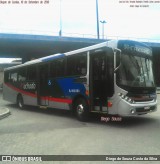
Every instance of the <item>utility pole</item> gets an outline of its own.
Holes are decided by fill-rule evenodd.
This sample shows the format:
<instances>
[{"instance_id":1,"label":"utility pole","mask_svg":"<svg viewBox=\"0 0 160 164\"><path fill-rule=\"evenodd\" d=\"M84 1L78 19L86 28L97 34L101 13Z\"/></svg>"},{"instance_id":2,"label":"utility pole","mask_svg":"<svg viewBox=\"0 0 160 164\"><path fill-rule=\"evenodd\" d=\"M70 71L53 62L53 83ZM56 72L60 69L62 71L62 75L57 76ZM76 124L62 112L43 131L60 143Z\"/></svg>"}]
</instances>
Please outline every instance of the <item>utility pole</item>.
<instances>
[{"instance_id":1,"label":"utility pole","mask_svg":"<svg viewBox=\"0 0 160 164\"><path fill-rule=\"evenodd\" d=\"M98 0L96 0L96 13L97 27L97 37L99 40L99 17L98 4Z\"/></svg>"},{"instance_id":2,"label":"utility pole","mask_svg":"<svg viewBox=\"0 0 160 164\"><path fill-rule=\"evenodd\" d=\"M60 25L59 29L60 27L59 32L59 36L62 36L62 10L61 1L63 0L60 0Z\"/></svg>"}]
</instances>

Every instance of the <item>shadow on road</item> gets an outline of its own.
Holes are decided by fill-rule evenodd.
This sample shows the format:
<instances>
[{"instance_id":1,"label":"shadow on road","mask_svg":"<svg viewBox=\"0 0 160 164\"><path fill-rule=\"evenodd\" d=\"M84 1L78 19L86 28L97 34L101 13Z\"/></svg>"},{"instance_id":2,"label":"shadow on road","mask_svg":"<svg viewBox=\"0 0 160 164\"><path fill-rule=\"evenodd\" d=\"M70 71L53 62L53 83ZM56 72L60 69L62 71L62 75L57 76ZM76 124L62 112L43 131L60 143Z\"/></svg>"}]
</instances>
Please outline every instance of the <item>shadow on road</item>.
<instances>
[{"instance_id":1,"label":"shadow on road","mask_svg":"<svg viewBox=\"0 0 160 164\"><path fill-rule=\"evenodd\" d=\"M39 107L31 106L26 106L22 109L20 109L16 106L18 105L12 104L7 104L9 105L5 105L9 108L14 108L14 110L27 111L35 113L40 113L48 115L60 116L63 117L63 116L66 117L72 117L71 112L66 110L54 109L48 109L50 108L46 109L40 109Z\"/></svg>"},{"instance_id":2,"label":"shadow on road","mask_svg":"<svg viewBox=\"0 0 160 164\"><path fill-rule=\"evenodd\" d=\"M152 114L148 114L144 115L127 117L114 116L101 114L91 113L90 118L88 122L86 122L86 124L91 125L97 125L115 127L124 128L124 127L128 128L143 125L147 125L156 124L154 123L160 124L160 121L154 117L152 117ZM72 119L72 121L78 121L74 115L69 111L57 109L39 109L38 107L24 106L26 107L22 110L27 111L41 114L50 115L51 115L59 117ZM16 105L12 104L8 104L7 107L17 111L23 109L18 109Z\"/></svg>"}]
</instances>

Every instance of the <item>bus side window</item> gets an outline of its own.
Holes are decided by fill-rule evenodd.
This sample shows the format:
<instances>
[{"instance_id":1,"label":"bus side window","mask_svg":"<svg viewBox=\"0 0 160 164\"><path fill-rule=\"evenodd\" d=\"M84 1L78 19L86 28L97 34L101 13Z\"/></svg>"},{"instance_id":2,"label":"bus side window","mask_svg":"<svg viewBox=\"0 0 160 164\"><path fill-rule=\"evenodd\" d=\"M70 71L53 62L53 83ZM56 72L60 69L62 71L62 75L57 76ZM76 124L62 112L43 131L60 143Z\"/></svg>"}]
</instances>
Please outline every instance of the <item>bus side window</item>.
<instances>
[{"instance_id":1,"label":"bus side window","mask_svg":"<svg viewBox=\"0 0 160 164\"><path fill-rule=\"evenodd\" d=\"M56 63L57 62L53 61L50 66L50 77L52 78L56 77Z\"/></svg>"},{"instance_id":2,"label":"bus side window","mask_svg":"<svg viewBox=\"0 0 160 164\"><path fill-rule=\"evenodd\" d=\"M28 67L27 70L27 80L36 80L36 76L37 78L36 73L36 66L30 66L32 67Z\"/></svg>"},{"instance_id":3,"label":"bus side window","mask_svg":"<svg viewBox=\"0 0 160 164\"><path fill-rule=\"evenodd\" d=\"M26 70L27 69L23 68L19 70L18 75L18 81L21 82L25 81L26 79Z\"/></svg>"},{"instance_id":4,"label":"bus side window","mask_svg":"<svg viewBox=\"0 0 160 164\"><path fill-rule=\"evenodd\" d=\"M62 59L60 59L56 61L56 76L59 77L66 75L65 74L65 62L64 58Z\"/></svg>"},{"instance_id":5,"label":"bus side window","mask_svg":"<svg viewBox=\"0 0 160 164\"><path fill-rule=\"evenodd\" d=\"M15 82L17 82L18 74L17 72L11 72L10 79L10 81L14 83Z\"/></svg>"},{"instance_id":6,"label":"bus side window","mask_svg":"<svg viewBox=\"0 0 160 164\"><path fill-rule=\"evenodd\" d=\"M50 77L53 77L51 78L56 77L63 77L65 74L65 59L63 58L64 59L59 59L52 62L50 68Z\"/></svg>"},{"instance_id":7,"label":"bus side window","mask_svg":"<svg viewBox=\"0 0 160 164\"><path fill-rule=\"evenodd\" d=\"M80 75L78 76L86 75L87 71L87 56L84 52L83 54L80 54L72 56L68 56L67 63L67 75L69 76Z\"/></svg>"},{"instance_id":8,"label":"bus side window","mask_svg":"<svg viewBox=\"0 0 160 164\"><path fill-rule=\"evenodd\" d=\"M10 73L8 72L4 72L4 81L5 83L10 82Z\"/></svg>"}]
</instances>

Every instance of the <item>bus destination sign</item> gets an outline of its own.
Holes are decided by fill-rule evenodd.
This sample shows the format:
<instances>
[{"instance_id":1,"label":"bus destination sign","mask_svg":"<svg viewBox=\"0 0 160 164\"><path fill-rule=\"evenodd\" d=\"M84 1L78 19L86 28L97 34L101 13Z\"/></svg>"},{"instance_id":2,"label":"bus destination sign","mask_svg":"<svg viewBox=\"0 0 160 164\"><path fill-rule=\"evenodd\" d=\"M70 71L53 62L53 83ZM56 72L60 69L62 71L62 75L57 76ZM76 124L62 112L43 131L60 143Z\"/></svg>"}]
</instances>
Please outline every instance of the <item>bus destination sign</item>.
<instances>
[{"instance_id":1,"label":"bus destination sign","mask_svg":"<svg viewBox=\"0 0 160 164\"><path fill-rule=\"evenodd\" d=\"M136 53L142 53L148 55L146 56L151 56L152 54L150 49L146 47L143 47L139 45L136 45L132 46L134 45L124 44L124 51L128 51Z\"/></svg>"}]
</instances>

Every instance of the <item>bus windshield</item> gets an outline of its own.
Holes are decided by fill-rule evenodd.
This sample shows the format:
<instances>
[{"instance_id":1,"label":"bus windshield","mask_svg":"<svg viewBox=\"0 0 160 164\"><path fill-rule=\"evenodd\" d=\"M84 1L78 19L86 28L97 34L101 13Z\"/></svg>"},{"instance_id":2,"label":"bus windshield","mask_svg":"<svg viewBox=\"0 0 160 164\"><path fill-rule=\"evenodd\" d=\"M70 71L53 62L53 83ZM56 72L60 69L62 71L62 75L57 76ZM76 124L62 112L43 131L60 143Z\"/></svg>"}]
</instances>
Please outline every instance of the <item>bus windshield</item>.
<instances>
[{"instance_id":1,"label":"bus windshield","mask_svg":"<svg viewBox=\"0 0 160 164\"><path fill-rule=\"evenodd\" d=\"M118 71L117 72L117 85L123 86L136 87L154 87L154 81L152 69L152 63L151 59L146 57L138 56L131 54L127 54L123 53L121 57L121 65Z\"/></svg>"}]
</instances>

